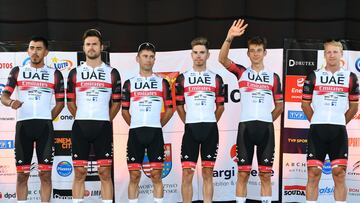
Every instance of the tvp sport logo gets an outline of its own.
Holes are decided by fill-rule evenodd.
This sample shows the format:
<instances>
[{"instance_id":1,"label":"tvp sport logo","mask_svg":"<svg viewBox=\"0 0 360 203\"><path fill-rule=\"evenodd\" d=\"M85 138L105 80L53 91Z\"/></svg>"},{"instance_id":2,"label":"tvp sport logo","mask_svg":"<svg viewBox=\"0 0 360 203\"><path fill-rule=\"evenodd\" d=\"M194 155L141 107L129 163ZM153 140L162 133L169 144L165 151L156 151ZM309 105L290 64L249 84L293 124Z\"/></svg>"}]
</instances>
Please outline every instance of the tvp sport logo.
<instances>
[{"instance_id":1,"label":"tvp sport logo","mask_svg":"<svg viewBox=\"0 0 360 203\"><path fill-rule=\"evenodd\" d=\"M162 174L162 178L164 178L168 175L169 175L172 168L172 148L171 144L164 144L164 152L165 156L163 166ZM150 178L151 176L151 170L152 170L148 156L146 150L144 157L142 165L142 169L146 176Z\"/></svg>"}]
</instances>

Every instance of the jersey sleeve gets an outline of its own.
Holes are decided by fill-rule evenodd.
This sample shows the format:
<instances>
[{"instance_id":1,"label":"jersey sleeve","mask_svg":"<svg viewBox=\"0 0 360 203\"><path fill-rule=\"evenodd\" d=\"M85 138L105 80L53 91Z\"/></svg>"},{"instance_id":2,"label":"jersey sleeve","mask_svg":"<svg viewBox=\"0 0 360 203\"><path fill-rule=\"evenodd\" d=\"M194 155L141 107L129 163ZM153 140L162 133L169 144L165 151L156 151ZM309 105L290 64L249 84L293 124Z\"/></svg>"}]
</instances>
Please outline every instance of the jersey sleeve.
<instances>
[{"instance_id":1,"label":"jersey sleeve","mask_svg":"<svg viewBox=\"0 0 360 203\"><path fill-rule=\"evenodd\" d=\"M171 108L173 107L172 103L172 99L171 90L169 83L166 79L163 79L162 81L163 95L163 99L165 108Z\"/></svg>"},{"instance_id":2,"label":"jersey sleeve","mask_svg":"<svg viewBox=\"0 0 360 203\"><path fill-rule=\"evenodd\" d=\"M67 102L75 102L76 98L76 90L75 92L76 86L76 74L77 76L76 68L75 68L71 70L68 76L67 85L66 96L67 94Z\"/></svg>"},{"instance_id":3,"label":"jersey sleeve","mask_svg":"<svg viewBox=\"0 0 360 203\"><path fill-rule=\"evenodd\" d=\"M121 95L122 109L125 110L129 110L130 106L130 91L131 87L130 80L126 80L123 86Z\"/></svg>"},{"instance_id":4,"label":"jersey sleeve","mask_svg":"<svg viewBox=\"0 0 360 203\"><path fill-rule=\"evenodd\" d=\"M316 76L314 72L311 72L306 78L304 82L303 89L302 100L305 101L311 101L313 96L313 93L316 81Z\"/></svg>"},{"instance_id":5,"label":"jersey sleeve","mask_svg":"<svg viewBox=\"0 0 360 203\"><path fill-rule=\"evenodd\" d=\"M54 89L56 102L64 102L65 96L64 83L64 79L62 74L59 70L55 70L54 75L54 85L55 83Z\"/></svg>"},{"instance_id":6,"label":"jersey sleeve","mask_svg":"<svg viewBox=\"0 0 360 203\"><path fill-rule=\"evenodd\" d=\"M236 76L238 80L240 79L242 75L246 70L247 69L243 66L238 64L236 64L233 62L231 62L231 63L227 69Z\"/></svg>"},{"instance_id":7,"label":"jersey sleeve","mask_svg":"<svg viewBox=\"0 0 360 203\"><path fill-rule=\"evenodd\" d=\"M181 74L176 78L175 87L176 103L177 107L179 105L183 105L185 104L184 91L184 76L185 75Z\"/></svg>"},{"instance_id":8,"label":"jersey sleeve","mask_svg":"<svg viewBox=\"0 0 360 203\"><path fill-rule=\"evenodd\" d=\"M217 74L215 79L216 81L216 98L215 102L220 105L224 105L224 101L225 91L223 80L221 76L218 75Z\"/></svg>"},{"instance_id":9,"label":"jersey sleeve","mask_svg":"<svg viewBox=\"0 0 360 203\"><path fill-rule=\"evenodd\" d=\"M17 79L19 71L19 67L17 66L15 67L11 70L9 75L7 81L6 85L3 91L3 93L6 93L10 95L12 94L17 84Z\"/></svg>"},{"instance_id":10,"label":"jersey sleeve","mask_svg":"<svg viewBox=\"0 0 360 203\"><path fill-rule=\"evenodd\" d=\"M358 102L359 100L359 82L357 76L353 73L351 71L350 75L349 88L349 101L352 102Z\"/></svg>"},{"instance_id":11,"label":"jersey sleeve","mask_svg":"<svg viewBox=\"0 0 360 203\"><path fill-rule=\"evenodd\" d=\"M111 72L112 86L112 94L111 99L112 97L112 102L120 102L121 100L121 80L120 75L117 69L113 68Z\"/></svg>"},{"instance_id":12,"label":"jersey sleeve","mask_svg":"<svg viewBox=\"0 0 360 203\"><path fill-rule=\"evenodd\" d=\"M275 103L276 102L282 102L283 100L283 93L282 91L280 77L277 75L279 74L274 73L274 79L273 86L272 90Z\"/></svg>"}]
</instances>

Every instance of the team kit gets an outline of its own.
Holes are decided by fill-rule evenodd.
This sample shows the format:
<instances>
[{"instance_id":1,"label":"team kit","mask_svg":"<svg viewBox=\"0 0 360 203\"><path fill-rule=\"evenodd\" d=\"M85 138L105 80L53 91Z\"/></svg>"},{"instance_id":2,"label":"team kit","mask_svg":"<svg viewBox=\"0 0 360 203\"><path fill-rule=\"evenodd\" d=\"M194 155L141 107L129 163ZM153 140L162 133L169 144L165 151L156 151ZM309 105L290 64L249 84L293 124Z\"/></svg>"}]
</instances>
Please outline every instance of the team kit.
<instances>
[{"instance_id":1,"label":"team kit","mask_svg":"<svg viewBox=\"0 0 360 203\"><path fill-rule=\"evenodd\" d=\"M184 125L180 156L182 167L181 195L183 203L191 203L193 195L193 179L199 155L201 159L202 190L204 203L212 202L214 190L213 181L213 171L217 157L219 139L218 122L225 110L224 103L225 88L222 77L208 69L206 63L210 55L208 40L202 36L191 40L191 58L193 62L192 68L182 73L176 78L173 98L169 82L153 72L156 52L155 46L149 42L140 43L135 61L139 64L139 71L137 75L122 82L118 70L108 65L101 60L103 41L100 31L91 28L83 33L83 48L86 58L85 63L71 70L68 75L66 90L64 86L64 79L60 71L45 65L44 60L48 53L48 41L43 37L34 35L29 42L27 52L30 58L30 64L12 68L1 97L2 104L17 111L17 118L15 138L15 157L17 174L16 189L17 202L23 203L27 201L29 175L33 151L35 147L39 169L41 202L50 202L52 189L51 176L54 148L54 132L52 122L64 108L68 108L75 119L71 130L72 154L74 177L72 189L72 202L77 203L84 202L85 184L90 147L93 146L101 187L101 198L104 203L112 203L114 194L111 171L113 155L112 121L119 112L129 127L127 146L127 164L129 173L128 194L128 203L138 203L142 164L146 150L150 167L150 176L153 186L153 198L146 202L164 203L164 191L161 177L165 155L162 127L166 125L173 115L173 99L176 100L176 111ZM258 162L259 177L261 185L260 194L262 203L270 203L272 195L271 186L271 173L274 159L275 141L273 122L283 113L283 92L279 75L264 65L264 59L267 53L267 42L264 37L255 36L248 39L247 55L251 63L249 67L234 63L228 56L232 41L244 34L248 25L242 18L233 22L221 47L218 58L219 63L236 77L241 96L236 149L238 169L234 198L237 203L246 203L247 187L255 149ZM341 67L343 48L341 42L327 39L324 43L324 55L326 66L313 71L307 76L304 82L301 107L310 123L307 147L307 166L306 203L317 203L322 168L326 154L330 158L334 183L334 198L337 203L346 203L347 192L345 178L348 156L348 140L346 125L354 116L358 110L359 90L358 78L355 74ZM16 90L16 99L11 97ZM50 102L55 98L55 106Z\"/></svg>"}]
</instances>

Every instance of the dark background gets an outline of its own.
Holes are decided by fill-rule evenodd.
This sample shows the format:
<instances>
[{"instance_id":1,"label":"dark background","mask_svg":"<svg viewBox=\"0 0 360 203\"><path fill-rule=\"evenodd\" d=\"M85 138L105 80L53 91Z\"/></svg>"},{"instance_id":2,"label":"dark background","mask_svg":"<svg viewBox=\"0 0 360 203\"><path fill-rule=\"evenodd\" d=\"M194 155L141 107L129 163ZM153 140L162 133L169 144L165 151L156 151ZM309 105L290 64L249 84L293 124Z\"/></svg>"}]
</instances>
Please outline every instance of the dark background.
<instances>
[{"instance_id":1,"label":"dark background","mask_svg":"<svg viewBox=\"0 0 360 203\"><path fill-rule=\"evenodd\" d=\"M360 0L354 0L29 0L0 0L0 41L27 41L32 34L43 35L52 40L70 42L70 49L80 49L79 42L84 31L89 28L96 28L100 29L105 40L110 42L109 51L116 52L136 51L137 46L142 42L147 41L154 42L159 51L190 49L189 41L196 36L207 36L211 42L211 48L220 48L229 27L235 18L243 18L250 24L244 37L235 41L233 47L246 47L246 38L255 35L262 35L268 38L270 48L282 48L284 38L307 39L320 39L335 38L360 40Z\"/></svg>"}]
</instances>

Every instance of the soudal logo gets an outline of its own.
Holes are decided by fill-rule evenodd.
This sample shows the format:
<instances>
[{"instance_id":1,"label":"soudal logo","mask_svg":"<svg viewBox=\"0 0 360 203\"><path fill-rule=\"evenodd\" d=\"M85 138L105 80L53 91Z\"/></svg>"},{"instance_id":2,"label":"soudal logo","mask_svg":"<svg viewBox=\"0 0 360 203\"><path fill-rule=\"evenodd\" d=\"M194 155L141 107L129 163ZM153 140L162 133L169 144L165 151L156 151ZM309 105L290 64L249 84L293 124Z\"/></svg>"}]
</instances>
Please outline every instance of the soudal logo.
<instances>
[{"instance_id":1,"label":"soudal logo","mask_svg":"<svg viewBox=\"0 0 360 203\"><path fill-rule=\"evenodd\" d=\"M358 72L360 72L360 58L358 58L355 62L355 67Z\"/></svg>"},{"instance_id":2,"label":"soudal logo","mask_svg":"<svg viewBox=\"0 0 360 203\"><path fill-rule=\"evenodd\" d=\"M233 177L235 177L235 167L230 168L232 169L220 170L213 170L213 177L218 178L225 178L223 179L228 180L232 178Z\"/></svg>"},{"instance_id":3,"label":"soudal logo","mask_svg":"<svg viewBox=\"0 0 360 203\"><path fill-rule=\"evenodd\" d=\"M73 67L73 62L71 60L63 59L59 59L58 57L54 57L50 59L52 60L51 61L54 68L61 71L66 70L71 70Z\"/></svg>"},{"instance_id":4,"label":"soudal logo","mask_svg":"<svg viewBox=\"0 0 360 203\"><path fill-rule=\"evenodd\" d=\"M287 185L289 186L284 186L284 195L289 196L287 195L292 195L305 196L306 186L300 185Z\"/></svg>"},{"instance_id":5,"label":"soudal logo","mask_svg":"<svg viewBox=\"0 0 360 203\"><path fill-rule=\"evenodd\" d=\"M307 120L307 118L303 111L288 110L288 119L291 120Z\"/></svg>"},{"instance_id":6,"label":"soudal logo","mask_svg":"<svg viewBox=\"0 0 360 203\"><path fill-rule=\"evenodd\" d=\"M9 69L13 68L13 63L6 63L2 62L1 64L0 62L0 69Z\"/></svg>"},{"instance_id":7,"label":"soudal logo","mask_svg":"<svg viewBox=\"0 0 360 203\"><path fill-rule=\"evenodd\" d=\"M359 147L360 145L360 138L356 137L357 138L348 138L348 146L351 147Z\"/></svg>"}]
</instances>

